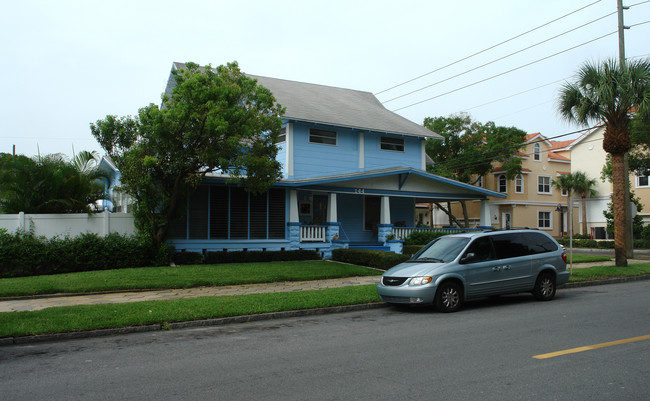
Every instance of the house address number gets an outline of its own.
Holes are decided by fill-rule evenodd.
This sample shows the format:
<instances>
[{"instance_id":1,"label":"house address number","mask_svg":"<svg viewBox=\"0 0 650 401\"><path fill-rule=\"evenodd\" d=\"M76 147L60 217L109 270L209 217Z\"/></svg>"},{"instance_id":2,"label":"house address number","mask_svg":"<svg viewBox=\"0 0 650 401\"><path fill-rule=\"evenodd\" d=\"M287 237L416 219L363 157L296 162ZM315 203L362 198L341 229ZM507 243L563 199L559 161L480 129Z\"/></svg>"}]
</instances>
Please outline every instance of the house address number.
<instances>
[{"instance_id":1,"label":"house address number","mask_svg":"<svg viewBox=\"0 0 650 401\"><path fill-rule=\"evenodd\" d=\"M355 188L354 191L354 193L359 194L364 194L365 192L364 188Z\"/></svg>"}]
</instances>

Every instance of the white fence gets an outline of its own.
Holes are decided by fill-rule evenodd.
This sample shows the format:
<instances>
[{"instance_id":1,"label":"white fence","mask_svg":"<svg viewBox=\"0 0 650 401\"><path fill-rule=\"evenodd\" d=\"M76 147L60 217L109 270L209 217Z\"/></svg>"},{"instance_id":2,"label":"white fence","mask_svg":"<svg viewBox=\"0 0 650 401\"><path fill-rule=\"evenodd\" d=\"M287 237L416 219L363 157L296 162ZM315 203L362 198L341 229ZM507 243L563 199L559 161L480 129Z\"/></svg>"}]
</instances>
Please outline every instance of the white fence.
<instances>
[{"instance_id":1,"label":"white fence","mask_svg":"<svg viewBox=\"0 0 650 401\"><path fill-rule=\"evenodd\" d=\"M135 234L134 217L129 213L112 213L105 211L101 213L89 214L26 214L22 213L16 214L0 214L0 228L5 228L10 233L14 233L18 230L32 232L37 236L43 236L47 238L60 237L75 237L83 233L93 233L103 236L113 233L128 235Z\"/></svg>"}]
</instances>

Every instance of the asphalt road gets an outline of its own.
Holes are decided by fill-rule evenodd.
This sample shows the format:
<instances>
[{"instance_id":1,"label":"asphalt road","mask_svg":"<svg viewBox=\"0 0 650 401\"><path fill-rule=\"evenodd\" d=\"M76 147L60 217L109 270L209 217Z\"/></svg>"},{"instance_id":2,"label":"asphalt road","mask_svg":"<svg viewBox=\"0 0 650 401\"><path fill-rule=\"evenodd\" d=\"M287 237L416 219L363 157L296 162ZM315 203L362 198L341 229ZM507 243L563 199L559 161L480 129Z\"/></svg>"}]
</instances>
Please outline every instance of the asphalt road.
<instances>
[{"instance_id":1,"label":"asphalt road","mask_svg":"<svg viewBox=\"0 0 650 401\"><path fill-rule=\"evenodd\" d=\"M462 312L442 315L431 308L404 309L390 307L365 311L205 328L146 333L28 345L0 347L0 400L133 400L137 399L298 400L650 400L650 338L542 359L533 358L543 354L650 335L650 280L630 283L559 290L555 301L542 303L525 294L469 303Z\"/></svg>"}]
</instances>

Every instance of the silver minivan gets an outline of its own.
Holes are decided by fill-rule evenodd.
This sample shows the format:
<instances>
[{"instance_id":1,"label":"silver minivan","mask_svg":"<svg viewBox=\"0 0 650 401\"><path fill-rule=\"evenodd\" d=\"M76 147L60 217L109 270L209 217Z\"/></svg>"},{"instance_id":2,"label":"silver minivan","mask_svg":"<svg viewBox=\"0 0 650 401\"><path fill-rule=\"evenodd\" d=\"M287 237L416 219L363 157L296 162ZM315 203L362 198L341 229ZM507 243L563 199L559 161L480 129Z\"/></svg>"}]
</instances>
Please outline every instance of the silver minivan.
<instances>
[{"instance_id":1,"label":"silver minivan","mask_svg":"<svg viewBox=\"0 0 650 401\"><path fill-rule=\"evenodd\" d=\"M454 312L460 309L464 301L470 299L523 292L531 292L537 300L548 301L555 297L556 287L567 282L570 274L566 269L566 252L550 235L541 231L527 229L523 230L488 231L446 235L432 241L410 259L386 271L377 287L379 296L384 302L398 304L434 304L441 312Z\"/></svg>"}]
</instances>

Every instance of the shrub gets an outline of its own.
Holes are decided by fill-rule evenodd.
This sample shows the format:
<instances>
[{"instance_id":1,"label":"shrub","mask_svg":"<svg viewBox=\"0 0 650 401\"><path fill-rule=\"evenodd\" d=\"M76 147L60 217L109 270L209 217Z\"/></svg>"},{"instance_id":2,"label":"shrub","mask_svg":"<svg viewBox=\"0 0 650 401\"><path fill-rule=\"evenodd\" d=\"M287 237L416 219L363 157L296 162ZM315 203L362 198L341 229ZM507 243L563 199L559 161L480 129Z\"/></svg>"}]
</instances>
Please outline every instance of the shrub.
<instances>
[{"instance_id":1,"label":"shrub","mask_svg":"<svg viewBox=\"0 0 650 401\"><path fill-rule=\"evenodd\" d=\"M411 233L404 241L404 245L425 245L437 238L446 235L451 234L447 232L443 232L427 230L428 231L416 231Z\"/></svg>"},{"instance_id":2,"label":"shrub","mask_svg":"<svg viewBox=\"0 0 650 401\"><path fill-rule=\"evenodd\" d=\"M0 277L13 277L54 274L84 271L137 267L167 264L169 260L169 250L166 245L156 250L151 243L138 237L113 234L105 237L101 237L95 234L83 234L74 238L67 237L47 239L43 237L37 237L30 233L18 232L10 235L6 230L0 230Z\"/></svg>"},{"instance_id":3,"label":"shrub","mask_svg":"<svg viewBox=\"0 0 650 401\"><path fill-rule=\"evenodd\" d=\"M383 270L386 270L410 258L410 255L401 255L390 252L373 250L359 249L337 249L332 251L332 259L336 261L371 267Z\"/></svg>"},{"instance_id":4,"label":"shrub","mask_svg":"<svg viewBox=\"0 0 650 401\"><path fill-rule=\"evenodd\" d=\"M203 262L204 259L202 253L196 252L175 252L172 256L172 261L177 265L191 265L204 263Z\"/></svg>"},{"instance_id":5,"label":"shrub","mask_svg":"<svg viewBox=\"0 0 650 401\"><path fill-rule=\"evenodd\" d=\"M263 262L280 261L311 260L317 260L322 259L316 250L293 250L289 251L232 251L208 252L204 262L208 264L231 263Z\"/></svg>"},{"instance_id":6,"label":"shrub","mask_svg":"<svg viewBox=\"0 0 650 401\"><path fill-rule=\"evenodd\" d=\"M403 248L402 253L405 255L412 255L420 251L425 245L404 245Z\"/></svg>"}]
</instances>

